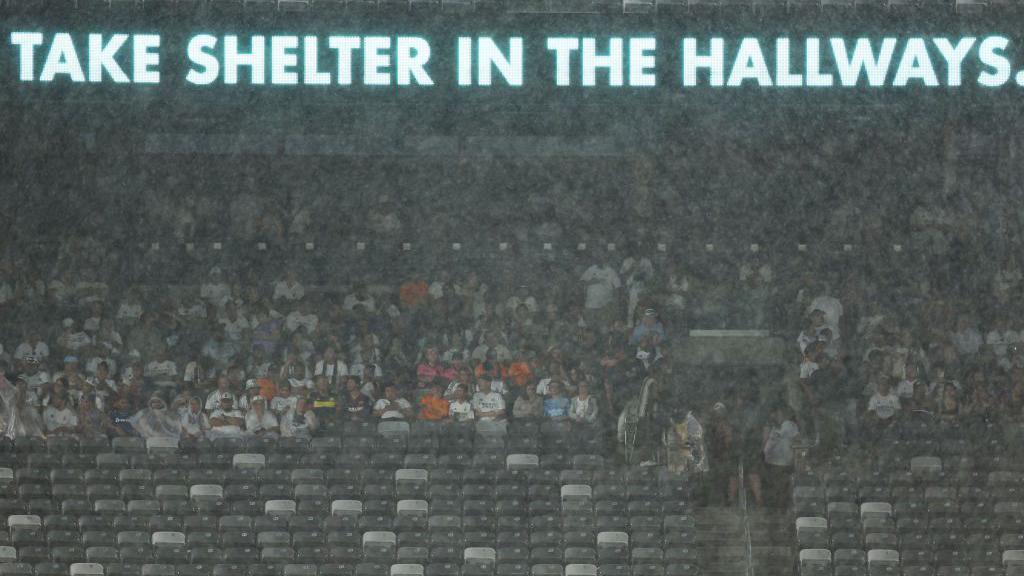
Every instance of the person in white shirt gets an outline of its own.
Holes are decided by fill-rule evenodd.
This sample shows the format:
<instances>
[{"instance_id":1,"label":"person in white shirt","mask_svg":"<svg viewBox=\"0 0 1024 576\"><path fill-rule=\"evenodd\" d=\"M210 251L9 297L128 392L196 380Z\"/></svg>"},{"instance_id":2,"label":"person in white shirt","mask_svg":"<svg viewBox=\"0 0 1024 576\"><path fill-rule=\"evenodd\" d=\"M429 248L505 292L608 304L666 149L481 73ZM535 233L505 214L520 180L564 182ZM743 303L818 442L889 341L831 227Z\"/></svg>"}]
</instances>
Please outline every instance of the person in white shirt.
<instances>
[{"instance_id":1,"label":"person in white shirt","mask_svg":"<svg viewBox=\"0 0 1024 576\"><path fill-rule=\"evenodd\" d=\"M371 314L376 312L376 303L374 297L367 293L365 284L360 283L355 285L353 293L346 296L343 302L343 308L348 311L354 310L356 306L362 306L365 312Z\"/></svg>"},{"instance_id":2,"label":"person in white shirt","mask_svg":"<svg viewBox=\"0 0 1024 576\"><path fill-rule=\"evenodd\" d=\"M514 294L507 299L504 306L504 315L510 317L515 313L520 306L525 306L530 314L536 314L539 308L535 297L529 294L529 288L525 285L520 285Z\"/></svg>"},{"instance_id":3,"label":"person in white shirt","mask_svg":"<svg viewBox=\"0 0 1024 576\"><path fill-rule=\"evenodd\" d=\"M385 388L385 397L377 400L374 406L374 415L382 420L408 420L412 418L414 414L411 404L406 400L398 396L397 390L394 385L390 385Z\"/></svg>"},{"instance_id":4,"label":"person in white shirt","mask_svg":"<svg viewBox=\"0 0 1024 576\"><path fill-rule=\"evenodd\" d=\"M812 313L816 310L822 311L824 315L824 320L831 332L833 340L838 340L840 337L839 327L843 313L843 307L839 299L828 294L828 287L825 286L824 293L816 297L812 300L807 308L807 313Z\"/></svg>"},{"instance_id":5,"label":"person in white shirt","mask_svg":"<svg viewBox=\"0 0 1024 576\"><path fill-rule=\"evenodd\" d=\"M25 342L23 342L15 349L14 358L19 361L23 361L30 357L35 359L40 362L46 361L50 354L50 350L47 344L41 341L38 332L30 332L27 337Z\"/></svg>"},{"instance_id":6,"label":"person in white shirt","mask_svg":"<svg viewBox=\"0 0 1024 576\"><path fill-rule=\"evenodd\" d=\"M297 403L286 411L280 418L280 432L282 437L289 437L310 438L318 426L318 421L314 412L308 408L305 400L299 399Z\"/></svg>"},{"instance_id":7,"label":"person in white shirt","mask_svg":"<svg viewBox=\"0 0 1024 576\"><path fill-rule=\"evenodd\" d=\"M619 275L611 266L606 263L601 265L595 264L589 267L581 276L581 280L584 284L584 308L588 323L595 328L600 329L611 324L613 320L621 316L621 314L616 313L618 292L622 285Z\"/></svg>"},{"instance_id":8,"label":"person in white shirt","mask_svg":"<svg viewBox=\"0 0 1024 576\"><path fill-rule=\"evenodd\" d=\"M472 403L475 415L479 421L491 421L504 420L506 416L506 408L504 398L499 394L491 390L491 380L487 378L479 378L477 381L478 388L472 399Z\"/></svg>"},{"instance_id":9,"label":"person in white shirt","mask_svg":"<svg viewBox=\"0 0 1024 576\"><path fill-rule=\"evenodd\" d=\"M219 322L222 327L226 339L230 341L237 342L241 341L252 327L250 323L246 318L239 314L233 302L228 301L225 305L223 314L219 320Z\"/></svg>"},{"instance_id":10,"label":"person in white shirt","mask_svg":"<svg viewBox=\"0 0 1024 576\"><path fill-rule=\"evenodd\" d=\"M335 348L330 346L325 349L322 359L317 362L314 368L314 377L320 376L324 376L332 386L337 386L342 382L343 378L349 374L348 366L338 357Z\"/></svg>"},{"instance_id":11,"label":"person in white shirt","mask_svg":"<svg viewBox=\"0 0 1024 576\"><path fill-rule=\"evenodd\" d=\"M209 420L207 416L203 411L200 399L196 397L191 397L185 406L182 406L179 411L182 438L188 440L197 440L202 439L211 428Z\"/></svg>"},{"instance_id":12,"label":"person in white shirt","mask_svg":"<svg viewBox=\"0 0 1024 576\"><path fill-rule=\"evenodd\" d=\"M283 421L285 414L294 409L300 400L298 396L292 394L291 386L287 379L281 379L277 384L277 388L275 396L271 399L270 406L270 411Z\"/></svg>"},{"instance_id":13,"label":"person in white shirt","mask_svg":"<svg viewBox=\"0 0 1024 576\"><path fill-rule=\"evenodd\" d=\"M211 426L208 436L210 439L223 438L242 438L245 434L244 428L245 423L245 419L240 411L234 407L234 404L230 396L225 396L221 398L219 407L212 412L209 417L209 422Z\"/></svg>"},{"instance_id":14,"label":"person in white shirt","mask_svg":"<svg viewBox=\"0 0 1024 576\"><path fill-rule=\"evenodd\" d=\"M597 421L598 413L598 407L597 400L589 394L588 385L585 383L580 383L577 390L577 395L571 400L569 414L570 419L577 424L593 424Z\"/></svg>"},{"instance_id":15,"label":"person in white shirt","mask_svg":"<svg viewBox=\"0 0 1024 576\"><path fill-rule=\"evenodd\" d=\"M760 488L756 494L764 494L769 505L779 506L787 500L790 490L791 475L794 465L794 457L793 444L799 435L799 429L789 412L788 407L776 406L767 425L764 429L763 448L763 466L754 481Z\"/></svg>"},{"instance_id":16,"label":"person in white shirt","mask_svg":"<svg viewBox=\"0 0 1024 576\"><path fill-rule=\"evenodd\" d=\"M208 280L200 286L200 297L204 300L220 308L231 298L231 287L224 281L222 273L219 267L214 267L211 271Z\"/></svg>"},{"instance_id":17,"label":"person in white shirt","mask_svg":"<svg viewBox=\"0 0 1024 576\"><path fill-rule=\"evenodd\" d=\"M85 332L80 330L76 330L76 325L74 320L70 318L65 318L62 323L63 331L57 340L59 347L67 351L75 352L82 348L91 344L92 338Z\"/></svg>"},{"instance_id":18,"label":"person in white shirt","mask_svg":"<svg viewBox=\"0 0 1024 576\"><path fill-rule=\"evenodd\" d=\"M272 299L276 301L279 300L292 301L292 302L300 300L305 296L304 287L298 281L294 271L288 271L286 278L275 283Z\"/></svg>"},{"instance_id":19,"label":"person in white shirt","mask_svg":"<svg viewBox=\"0 0 1024 576\"><path fill-rule=\"evenodd\" d=\"M455 423L468 422L475 420L475 413L472 404L468 399L468 391L466 385L458 385L455 390L454 399L449 402L449 419Z\"/></svg>"},{"instance_id":20,"label":"person in white shirt","mask_svg":"<svg viewBox=\"0 0 1024 576\"><path fill-rule=\"evenodd\" d=\"M157 357L146 365L143 375L158 387L168 389L177 387L178 370L174 361L169 359L166 349L162 349L157 353Z\"/></svg>"},{"instance_id":21,"label":"person in white shirt","mask_svg":"<svg viewBox=\"0 0 1024 576\"><path fill-rule=\"evenodd\" d=\"M43 420L47 434L52 435L71 435L76 433L78 428L78 421L77 414L68 405L66 397L62 395L51 398L49 405L43 410Z\"/></svg>"},{"instance_id":22,"label":"person in white shirt","mask_svg":"<svg viewBox=\"0 0 1024 576\"><path fill-rule=\"evenodd\" d=\"M231 385L230 381L226 375L222 375L217 378L217 389L209 394L204 405L204 409L211 414L221 408L223 399L226 398L230 399L232 406L239 406L244 407L243 397L235 394L231 389Z\"/></svg>"},{"instance_id":23,"label":"person in white shirt","mask_svg":"<svg viewBox=\"0 0 1024 576\"><path fill-rule=\"evenodd\" d=\"M307 334L312 334L316 331L319 321L318 316L313 312L309 308L305 303L300 303L297 309L288 314L285 319L285 327L290 332L294 332L301 328L305 328Z\"/></svg>"},{"instance_id":24,"label":"person in white shirt","mask_svg":"<svg viewBox=\"0 0 1024 576\"><path fill-rule=\"evenodd\" d=\"M867 408L870 419L868 427L872 424L887 423L891 421L899 412L901 407L899 396L892 391L892 387L889 380L883 379L877 383L877 391L870 397Z\"/></svg>"},{"instance_id":25,"label":"person in white shirt","mask_svg":"<svg viewBox=\"0 0 1024 576\"><path fill-rule=\"evenodd\" d=\"M916 363L908 363L905 368L905 376L898 384L895 391L898 397L904 399L911 399L914 395L914 390L919 382L919 369Z\"/></svg>"},{"instance_id":26,"label":"person in white shirt","mask_svg":"<svg viewBox=\"0 0 1024 576\"><path fill-rule=\"evenodd\" d=\"M245 417L246 433L261 436L276 436L279 432L279 424L277 419L271 412L266 409L266 400L260 396L254 396L250 402L250 408Z\"/></svg>"}]
</instances>

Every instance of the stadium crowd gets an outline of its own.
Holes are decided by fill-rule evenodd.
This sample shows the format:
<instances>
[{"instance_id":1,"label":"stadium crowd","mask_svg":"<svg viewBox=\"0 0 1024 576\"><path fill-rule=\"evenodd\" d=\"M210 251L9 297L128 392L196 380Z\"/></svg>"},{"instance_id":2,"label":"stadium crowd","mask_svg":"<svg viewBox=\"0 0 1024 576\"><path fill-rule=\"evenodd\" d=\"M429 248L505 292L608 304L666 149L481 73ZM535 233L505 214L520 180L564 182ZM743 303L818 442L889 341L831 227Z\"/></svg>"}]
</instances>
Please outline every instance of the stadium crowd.
<instances>
[{"instance_id":1,"label":"stadium crowd","mask_svg":"<svg viewBox=\"0 0 1024 576\"><path fill-rule=\"evenodd\" d=\"M302 437L334 434L348 421L426 420L446 425L517 420L558 421L601 441L611 454L619 415L649 374L661 376L670 392L656 399L654 432L641 439L668 452L683 451L730 502L737 497L736 461L745 461L754 502L764 504L760 481L783 486L794 465L794 442L817 444L819 452L886 441L904 423L927 417L955 426L988 426L1024 412L1024 335L1009 314L992 314L925 287L889 300L873 297L850 277L805 275L797 285L778 285L770 264L740 265L732 281L751 297L734 303L755 326L776 315L788 319L795 337L790 367L777 384L753 372L746 383L701 383L701 393L673 382L686 377L669 369L670 346L715 286L678 272L666 274L647 257L628 257L614 265L609 257L584 269L571 290L490 286L473 271L460 276L415 274L396 287L358 283L334 295L309 288L293 270L265 288L244 285L215 266L191 294L157 297L138 286L115 292L93 274L61 275L48 282L2 282L0 296L6 317L20 320L41 309L59 311L52 325L31 324L2 350L6 377L0 381L5 437L76 435L168 437L183 441L267 435ZM990 279L991 299L1012 309L1024 276L1012 260Z\"/></svg>"}]
</instances>

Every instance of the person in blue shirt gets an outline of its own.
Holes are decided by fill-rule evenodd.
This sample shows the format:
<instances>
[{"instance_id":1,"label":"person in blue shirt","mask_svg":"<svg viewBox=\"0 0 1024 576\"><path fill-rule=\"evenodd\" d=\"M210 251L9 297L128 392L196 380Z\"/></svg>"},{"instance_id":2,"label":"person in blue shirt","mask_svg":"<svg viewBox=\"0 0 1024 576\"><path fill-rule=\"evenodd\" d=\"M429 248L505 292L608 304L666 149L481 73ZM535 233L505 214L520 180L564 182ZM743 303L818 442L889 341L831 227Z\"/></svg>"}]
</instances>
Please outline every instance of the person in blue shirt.
<instances>
[{"instance_id":1,"label":"person in blue shirt","mask_svg":"<svg viewBox=\"0 0 1024 576\"><path fill-rule=\"evenodd\" d=\"M563 395L561 382L553 381L549 385L549 397L544 400L544 411L545 417L555 420L564 420L568 418L570 406L570 400Z\"/></svg>"},{"instance_id":2,"label":"person in blue shirt","mask_svg":"<svg viewBox=\"0 0 1024 576\"><path fill-rule=\"evenodd\" d=\"M658 319L655 309L646 309L642 319L635 327L629 341L630 345L635 346L641 345L645 340L649 340L655 347L659 346L667 340L667 336L663 325Z\"/></svg>"}]
</instances>

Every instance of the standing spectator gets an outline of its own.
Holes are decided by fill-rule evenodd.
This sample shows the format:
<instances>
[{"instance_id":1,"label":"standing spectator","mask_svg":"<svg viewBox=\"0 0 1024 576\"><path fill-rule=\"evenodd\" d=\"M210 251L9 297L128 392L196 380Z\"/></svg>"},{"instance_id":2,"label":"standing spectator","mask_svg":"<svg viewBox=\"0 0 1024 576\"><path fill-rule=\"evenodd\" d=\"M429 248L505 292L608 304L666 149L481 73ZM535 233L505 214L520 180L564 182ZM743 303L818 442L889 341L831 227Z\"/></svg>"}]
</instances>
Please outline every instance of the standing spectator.
<instances>
[{"instance_id":1,"label":"standing spectator","mask_svg":"<svg viewBox=\"0 0 1024 576\"><path fill-rule=\"evenodd\" d=\"M333 426L338 420L341 414L342 406L338 396L325 377L321 376L315 380L315 386L310 397L312 404L312 409L318 421L327 426Z\"/></svg>"},{"instance_id":2,"label":"standing spectator","mask_svg":"<svg viewBox=\"0 0 1024 576\"><path fill-rule=\"evenodd\" d=\"M764 446L763 451L764 465L761 476L762 487L766 496L765 501L769 506L784 507L789 493L794 463L793 442L799 435L797 424L788 412L788 408L779 404L772 410L771 415L764 429Z\"/></svg>"},{"instance_id":3,"label":"standing spectator","mask_svg":"<svg viewBox=\"0 0 1024 576\"><path fill-rule=\"evenodd\" d=\"M376 302L373 296L367 292L365 283L360 282L354 285L353 292L345 297L343 303L343 308L347 311L353 311L357 306L361 306L366 313L372 314L376 312Z\"/></svg>"},{"instance_id":4,"label":"standing spectator","mask_svg":"<svg viewBox=\"0 0 1024 576\"><path fill-rule=\"evenodd\" d=\"M610 325L619 316L617 307L618 297L618 291L621 287L620 277L608 263L591 265L581 276L581 280L584 284L585 297L584 302L585 313L588 324L593 328L600 329Z\"/></svg>"},{"instance_id":5,"label":"standing spectator","mask_svg":"<svg viewBox=\"0 0 1024 576\"><path fill-rule=\"evenodd\" d=\"M891 382L889 378L881 378L877 384L877 389L868 402L866 421L864 429L877 440L896 421L901 409L900 397L893 391Z\"/></svg>"}]
</instances>

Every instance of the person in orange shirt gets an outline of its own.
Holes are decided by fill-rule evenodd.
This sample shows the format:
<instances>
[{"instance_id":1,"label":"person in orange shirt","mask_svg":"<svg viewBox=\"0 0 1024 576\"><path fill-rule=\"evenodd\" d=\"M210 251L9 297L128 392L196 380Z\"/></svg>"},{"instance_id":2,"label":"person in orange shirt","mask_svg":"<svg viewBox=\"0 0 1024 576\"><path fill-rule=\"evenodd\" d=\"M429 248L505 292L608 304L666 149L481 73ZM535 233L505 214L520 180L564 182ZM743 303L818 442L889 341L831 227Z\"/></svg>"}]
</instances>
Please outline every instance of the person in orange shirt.
<instances>
[{"instance_id":1,"label":"person in orange shirt","mask_svg":"<svg viewBox=\"0 0 1024 576\"><path fill-rule=\"evenodd\" d=\"M420 402L420 414L419 416L421 420L438 422L449 418L449 402L444 398L443 394L444 390L442 384L435 379L428 392L421 397Z\"/></svg>"},{"instance_id":2,"label":"person in orange shirt","mask_svg":"<svg viewBox=\"0 0 1024 576\"><path fill-rule=\"evenodd\" d=\"M514 386L521 389L529 383L533 381L533 375L529 364L520 354L518 358L509 365L507 373Z\"/></svg>"},{"instance_id":3,"label":"person in orange shirt","mask_svg":"<svg viewBox=\"0 0 1024 576\"><path fill-rule=\"evenodd\" d=\"M415 309L426 301L429 293L429 286L418 274L411 279L403 283L399 289L399 298L404 307L408 309Z\"/></svg>"}]
</instances>

